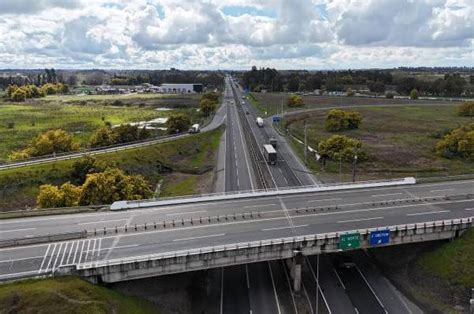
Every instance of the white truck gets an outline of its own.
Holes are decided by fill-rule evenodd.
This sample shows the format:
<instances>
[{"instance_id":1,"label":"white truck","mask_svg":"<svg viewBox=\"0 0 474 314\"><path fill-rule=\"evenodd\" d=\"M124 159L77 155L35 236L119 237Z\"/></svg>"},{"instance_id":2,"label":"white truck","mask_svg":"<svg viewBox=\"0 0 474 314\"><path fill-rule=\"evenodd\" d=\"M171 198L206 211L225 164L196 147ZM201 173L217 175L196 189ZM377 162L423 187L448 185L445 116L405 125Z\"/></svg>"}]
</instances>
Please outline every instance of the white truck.
<instances>
[{"instance_id":1,"label":"white truck","mask_svg":"<svg viewBox=\"0 0 474 314\"><path fill-rule=\"evenodd\" d=\"M266 162L267 162L272 165L275 165L277 160L277 153L275 149L272 145L268 144L264 144L266 145L263 145L264 154Z\"/></svg>"},{"instance_id":2,"label":"white truck","mask_svg":"<svg viewBox=\"0 0 474 314\"><path fill-rule=\"evenodd\" d=\"M264 123L263 119L261 117L257 117L256 119L256 123L259 127L263 127Z\"/></svg>"},{"instance_id":3,"label":"white truck","mask_svg":"<svg viewBox=\"0 0 474 314\"><path fill-rule=\"evenodd\" d=\"M188 132L191 134L199 133L200 132L200 128L199 124L194 124L190 127Z\"/></svg>"}]
</instances>

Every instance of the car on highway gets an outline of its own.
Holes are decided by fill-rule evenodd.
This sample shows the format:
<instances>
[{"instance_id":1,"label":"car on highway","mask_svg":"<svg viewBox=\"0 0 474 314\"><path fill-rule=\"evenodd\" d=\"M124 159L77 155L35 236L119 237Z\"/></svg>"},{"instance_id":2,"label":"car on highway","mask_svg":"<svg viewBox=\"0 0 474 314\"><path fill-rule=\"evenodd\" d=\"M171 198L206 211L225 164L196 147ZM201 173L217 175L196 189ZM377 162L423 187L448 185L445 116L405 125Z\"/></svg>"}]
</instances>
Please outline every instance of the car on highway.
<instances>
[{"instance_id":1,"label":"car on highway","mask_svg":"<svg viewBox=\"0 0 474 314\"><path fill-rule=\"evenodd\" d=\"M259 127L263 127L264 126L264 122L262 118L261 117L257 117L256 119L256 123Z\"/></svg>"},{"instance_id":2,"label":"car on highway","mask_svg":"<svg viewBox=\"0 0 474 314\"><path fill-rule=\"evenodd\" d=\"M343 268L347 269L355 267L355 264L349 256L343 254L339 254L333 259L333 263L335 267L339 268Z\"/></svg>"}]
</instances>

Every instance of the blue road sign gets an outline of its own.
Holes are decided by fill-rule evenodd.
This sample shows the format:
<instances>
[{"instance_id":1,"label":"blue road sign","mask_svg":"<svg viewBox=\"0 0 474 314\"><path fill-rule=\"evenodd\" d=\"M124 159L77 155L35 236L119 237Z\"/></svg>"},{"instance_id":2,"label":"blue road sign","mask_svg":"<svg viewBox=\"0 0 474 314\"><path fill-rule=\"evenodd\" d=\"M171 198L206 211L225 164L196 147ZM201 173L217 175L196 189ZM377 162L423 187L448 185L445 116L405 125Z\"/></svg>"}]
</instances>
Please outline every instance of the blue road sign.
<instances>
[{"instance_id":1,"label":"blue road sign","mask_svg":"<svg viewBox=\"0 0 474 314\"><path fill-rule=\"evenodd\" d=\"M273 116L273 123L277 123L280 122L280 117L278 116Z\"/></svg>"},{"instance_id":2,"label":"blue road sign","mask_svg":"<svg viewBox=\"0 0 474 314\"><path fill-rule=\"evenodd\" d=\"M388 244L390 240L390 232L387 228L386 230L382 230L372 231L370 233L370 245L375 245Z\"/></svg>"}]
</instances>

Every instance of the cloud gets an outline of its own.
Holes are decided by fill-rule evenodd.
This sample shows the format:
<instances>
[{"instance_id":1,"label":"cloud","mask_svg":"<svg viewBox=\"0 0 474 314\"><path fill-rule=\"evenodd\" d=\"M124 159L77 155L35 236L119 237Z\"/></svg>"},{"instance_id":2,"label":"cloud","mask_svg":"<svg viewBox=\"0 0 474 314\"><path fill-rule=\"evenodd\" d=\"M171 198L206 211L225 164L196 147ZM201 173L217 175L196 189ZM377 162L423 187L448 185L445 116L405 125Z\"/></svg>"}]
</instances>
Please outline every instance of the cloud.
<instances>
[{"instance_id":1,"label":"cloud","mask_svg":"<svg viewBox=\"0 0 474 314\"><path fill-rule=\"evenodd\" d=\"M134 0L0 0L0 67L27 67L44 65L72 67L179 68L248 68L253 65L281 68L333 68L378 67L409 65L473 65L473 0L226 0Z\"/></svg>"}]
</instances>

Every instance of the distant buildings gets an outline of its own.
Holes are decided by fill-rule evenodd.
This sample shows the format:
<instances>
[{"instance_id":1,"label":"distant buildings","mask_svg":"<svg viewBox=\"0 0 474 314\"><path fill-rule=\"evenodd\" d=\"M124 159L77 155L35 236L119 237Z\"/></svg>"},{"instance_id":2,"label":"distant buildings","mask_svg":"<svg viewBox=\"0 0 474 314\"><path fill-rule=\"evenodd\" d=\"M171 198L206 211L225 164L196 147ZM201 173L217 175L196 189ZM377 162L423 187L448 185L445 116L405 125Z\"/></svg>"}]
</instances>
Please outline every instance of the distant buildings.
<instances>
[{"instance_id":1,"label":"distant buildings","mask_svg":"<svg viewBox=\"0 0 474 314\"><path fill-rule=\"evenodd\" d=\"M158 92L163 93L199 93L203 91L203 85L201 84L187 83L164 83L159 86L157 86L158 90Z\"/></svg>"},{"instance_id":2,"label":"distant buildings","mask_svg":"<svg viewBox=\"0 0 474 314\"><path fill-rule=\"evenodd\" d=\"M159 93L174 94L197 93L201 93L203 90L203 84L189 83L164 83L158 86L153 85L148 83L143 84L138 86L101 86L95 88L96 94L122 94L135 92L142 93Z\"/></svg>"}]
</instances>

